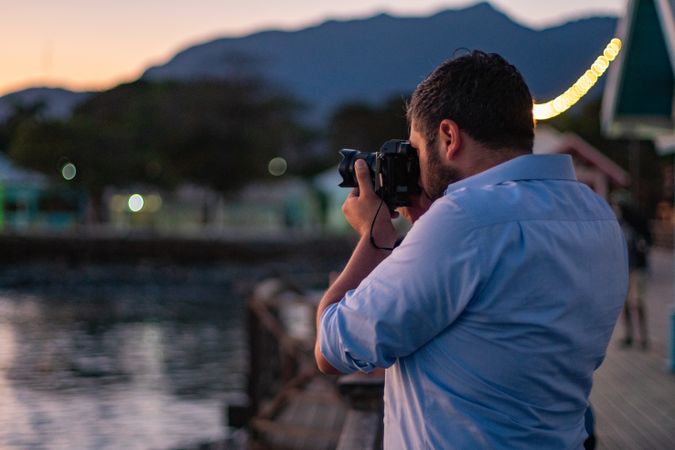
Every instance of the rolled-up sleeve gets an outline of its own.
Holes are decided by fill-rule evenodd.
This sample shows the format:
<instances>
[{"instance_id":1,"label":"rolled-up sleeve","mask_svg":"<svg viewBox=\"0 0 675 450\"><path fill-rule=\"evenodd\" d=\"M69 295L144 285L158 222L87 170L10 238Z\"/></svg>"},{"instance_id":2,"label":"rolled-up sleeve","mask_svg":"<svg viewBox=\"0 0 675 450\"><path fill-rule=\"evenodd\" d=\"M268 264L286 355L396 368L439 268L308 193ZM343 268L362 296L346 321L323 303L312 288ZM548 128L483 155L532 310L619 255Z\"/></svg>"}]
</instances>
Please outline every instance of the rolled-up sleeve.
<instances>
[{"instance_id":1,"label":"rolled-up sleeve","mask_svg":"<svg viewBox=\"0 0 675 450\"><path fill-rule=\"evenodd\" d=\"M349 291L341 301L329 306L320 319L320 350L325 359L335 368L344 373L359 371L368 372L377 367L389 367L399 358L409 355L453 323L479 288L480 280L480 245L476 245L472 231L443 228L442 212L432 209L416 223L402 244L369 275L355 290Z\"/></svg>"},{"instance_id":2,"label":"rolled-up sleeve","mask_svg":"<svg viewBox=\"0 0 675 450\"><path fill-rule=\"evenodd\" d=\"M338 312L339 306L337 303L329 306L324 312L321 319L320 348L323 356L334 368L343 373L350 373L358 371L369 372L377 367L376 363L361 360L349 349L357 349L355 354L359 354L358 349L361 345L359 341L355 341L351 339L352 334L350 328L345 322L345 315ZM365 336L368 331L364 329L360 341L362 342L375 339L374 335Z\"/></svg>"}]
</instances>

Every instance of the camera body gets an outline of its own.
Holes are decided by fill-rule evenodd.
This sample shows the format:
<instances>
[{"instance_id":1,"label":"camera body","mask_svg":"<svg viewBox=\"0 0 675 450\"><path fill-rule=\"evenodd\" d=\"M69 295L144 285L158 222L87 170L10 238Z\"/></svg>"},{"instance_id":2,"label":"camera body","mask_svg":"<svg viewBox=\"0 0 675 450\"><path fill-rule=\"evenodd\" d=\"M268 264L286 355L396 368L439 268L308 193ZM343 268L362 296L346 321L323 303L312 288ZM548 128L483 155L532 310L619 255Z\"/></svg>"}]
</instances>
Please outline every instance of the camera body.
<instances>
[{"instance_id":1,"label":"camera body","mask_svg":"<svg viewBox=\"0 0 675 450\"><path fill-rule=\"evenodd\" d=\"M365 160L369 169L375 193L386 203L391 210L401 206L409 206L411 202L411 195L420 193L419 180L419 160L415 150L408 141L395 139L386 141L377 152L365 152L349 149L342 149L339 153L342 158L338 170L343 179L339 187L359 187L356 179L354 163L359 159Z\"/></svg>"}]
</instances>

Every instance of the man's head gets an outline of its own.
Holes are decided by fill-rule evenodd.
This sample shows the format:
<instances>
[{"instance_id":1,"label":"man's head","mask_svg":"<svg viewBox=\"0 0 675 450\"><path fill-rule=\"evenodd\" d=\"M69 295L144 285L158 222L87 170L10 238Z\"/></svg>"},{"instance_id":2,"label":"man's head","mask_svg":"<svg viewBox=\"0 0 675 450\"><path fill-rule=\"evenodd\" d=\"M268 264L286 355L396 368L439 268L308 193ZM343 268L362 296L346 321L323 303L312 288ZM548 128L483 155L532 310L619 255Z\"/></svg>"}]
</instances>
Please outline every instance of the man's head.
<instances>
[{"instance_id":1,"label":"man's head","mask_svg":"<svg viewBox=\"0 0 675 450\"><path fill-rule=\"evenodd\" d=\"M442 63L416 88L408 106L407 115L411 130L411 142L420 152L421 176L424 191L434 200L441 196L448 184L522 154L531 153L534 136L534 124L532 114L532 97L519 71L498 55L476 51Z\"/></svg>"}]
</instances>

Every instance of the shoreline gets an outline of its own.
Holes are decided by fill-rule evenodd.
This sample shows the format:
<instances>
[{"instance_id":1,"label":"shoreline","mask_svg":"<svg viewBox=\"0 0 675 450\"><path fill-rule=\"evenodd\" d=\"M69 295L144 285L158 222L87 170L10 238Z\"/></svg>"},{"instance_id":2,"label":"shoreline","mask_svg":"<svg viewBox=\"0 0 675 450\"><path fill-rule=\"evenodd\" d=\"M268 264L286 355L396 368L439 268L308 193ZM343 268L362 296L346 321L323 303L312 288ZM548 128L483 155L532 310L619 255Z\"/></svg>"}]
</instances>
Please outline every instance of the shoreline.
<instances>
[{"instance_id":1,"label":"shoreline","mask_svg":"<svg viewBox=\"0 0 675 450\"><path fill-rule=\"evenodd\" d=\"M353 238L346 236L289 235L233 236L164 236L148 234L134 234L118 235L88 233L80 234L0 234L0 246L3 250L0 265L22 262L63 260L70 263L158 261L180 264L191 264L199 262L242 262L249 263L279 261L346 261L354 247Z\"/></svg>"}]
</instances>

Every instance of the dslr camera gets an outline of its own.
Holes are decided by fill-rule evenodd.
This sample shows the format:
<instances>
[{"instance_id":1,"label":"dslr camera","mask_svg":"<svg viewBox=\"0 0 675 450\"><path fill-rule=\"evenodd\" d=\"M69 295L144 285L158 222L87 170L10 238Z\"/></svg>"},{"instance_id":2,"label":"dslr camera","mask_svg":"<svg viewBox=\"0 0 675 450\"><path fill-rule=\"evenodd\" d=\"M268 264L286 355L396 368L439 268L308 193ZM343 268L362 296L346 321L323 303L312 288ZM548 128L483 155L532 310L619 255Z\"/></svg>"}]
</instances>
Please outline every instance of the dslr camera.
<instances>
[{"instance_id":1,"label":"dslr camera","mask_svg":"<svg viewBox=\"0 0 675 450\"><path fill-rule=\"evenodd\" d=\"M342 158L338 168L339 172L343 180L338 186L343 187L359 187L355 174L355 162L359 159L365 160L369 169L375 193L386 203L391 211L401 206L409 206L411 202L411 195L420 193L419 180L419 160L415 150L407 140L387 140L377 152L365 152L349 149L343 149L338 152Z\"/></svg>"}]
</instances>

